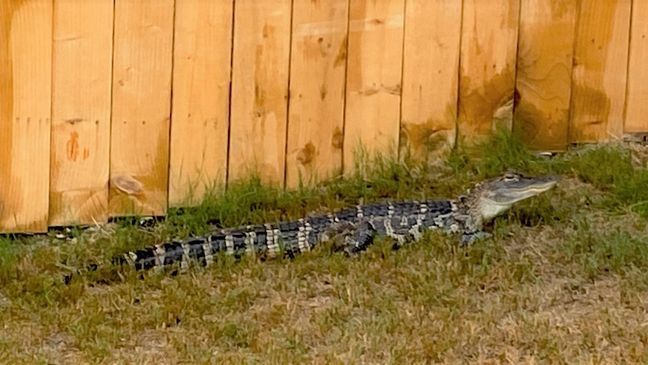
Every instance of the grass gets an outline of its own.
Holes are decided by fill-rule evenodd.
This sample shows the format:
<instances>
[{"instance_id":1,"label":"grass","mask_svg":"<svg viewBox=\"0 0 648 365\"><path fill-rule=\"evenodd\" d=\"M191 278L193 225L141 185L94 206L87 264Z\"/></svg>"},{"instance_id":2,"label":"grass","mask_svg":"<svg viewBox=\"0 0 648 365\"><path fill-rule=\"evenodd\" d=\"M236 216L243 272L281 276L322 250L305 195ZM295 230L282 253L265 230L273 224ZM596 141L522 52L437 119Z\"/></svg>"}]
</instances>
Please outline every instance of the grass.
<instances>
[{"instance_id":1,"label":"grass","mask_svg":"<svg viewBox=\"0 0 648 365\"><path fill-rule=\"evenodd\" d=\"M91 230L72 230L70 239L25 236L0 238L0 363L349 363L510 362L589 363L647 362L648 330L645 304L648 300L648 234L645 230L648 196L645 158L641 150L612 145L579 149L550 159L533 155L510 135L499 134L475 148L452 151L443 165L381 156L365 166L363 172L292 192L268 187L255 178L231 185L227 191L216 189L196 208L171 211L167 220L146 230L127 220ZM105 265L114 254L194 232L206 232L213 225L227 226L299 217L308 212L385 199L429 198L456 196L477 181L500 174L511 168L534 174L559 174L564 177L555 191L522 204L493 223L494 238L460 249L455 238L432 233L419 243L393 252L389 242L381 241L364 254L350 259L322 248L291 261L221 260L211 268L195 268L179 276L150 274L141 279L126 271L106 285L99 280L105 271L83 275L66 285L60 279L72 269L95 263Z\"/></svg>"}]
</instances>

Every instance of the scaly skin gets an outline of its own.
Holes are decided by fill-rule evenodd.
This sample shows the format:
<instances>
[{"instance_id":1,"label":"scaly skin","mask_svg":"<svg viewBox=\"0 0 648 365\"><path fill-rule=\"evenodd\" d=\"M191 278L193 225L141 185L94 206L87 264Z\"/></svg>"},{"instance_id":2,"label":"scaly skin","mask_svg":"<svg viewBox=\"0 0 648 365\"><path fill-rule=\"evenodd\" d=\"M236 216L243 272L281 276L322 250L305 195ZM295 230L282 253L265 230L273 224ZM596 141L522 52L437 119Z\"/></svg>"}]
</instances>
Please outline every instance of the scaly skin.
<instances>
[{"instance_id":1,"label":"scaly skin","mask_svg":"<svg viewBox=\"0 0 648 365\"><path fill-rule=\"evenodd\" d=\"M425 230L441 229L449 233L457 233L463 231L463 222L459 220L458 207L453 201L429 201L425 202L403 202L384 204L361 205L354 208L348 208L332 214L311 216L295 221L249 226L226 230L220 230L204 236L190 238L180 241L168 242L125 254L117 261L130 263L138 270L145 270L178 264L186 268L192 261L208 266L222 253L238 256L251 253L262 258L271 258L281 255L292 257L312 249L322 242L336 237L344 239L344 250L348 253L356 253L362 251L372 244L376 235L391 237L399 244L420 239Z\"/></svg>"}]
</instances>

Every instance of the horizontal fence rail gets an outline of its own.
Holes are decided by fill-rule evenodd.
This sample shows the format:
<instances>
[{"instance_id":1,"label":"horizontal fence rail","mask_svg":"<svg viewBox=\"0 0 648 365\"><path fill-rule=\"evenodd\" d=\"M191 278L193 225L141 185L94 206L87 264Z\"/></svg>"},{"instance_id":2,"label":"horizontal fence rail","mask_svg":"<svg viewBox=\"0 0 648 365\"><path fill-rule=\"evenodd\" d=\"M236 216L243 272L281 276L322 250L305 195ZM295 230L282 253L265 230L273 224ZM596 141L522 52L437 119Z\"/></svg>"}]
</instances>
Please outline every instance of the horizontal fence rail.
<instances>
[{"instance_id":1,"label":"horizontal fence rail","mask_svg":"<svg viewBox=\"0 0 648 365\"><path fill-rule=\"evenodd\" d=\"M646 135L648 125L648 1L636 0L35 0L0 0L0 232L40 232L50 226L103 223L110 217L133 214L162 215L171 207L196 204L209 186L243 178L254 170L265 181L291 188L348 171L354 164L356 148L361 145L369 152L409 149L417 157L433 157L459 143L473 143L499 127L512 131L533 149L558 152L573 144L620 139L626 134Z\"/></svg>"}]
</instances>

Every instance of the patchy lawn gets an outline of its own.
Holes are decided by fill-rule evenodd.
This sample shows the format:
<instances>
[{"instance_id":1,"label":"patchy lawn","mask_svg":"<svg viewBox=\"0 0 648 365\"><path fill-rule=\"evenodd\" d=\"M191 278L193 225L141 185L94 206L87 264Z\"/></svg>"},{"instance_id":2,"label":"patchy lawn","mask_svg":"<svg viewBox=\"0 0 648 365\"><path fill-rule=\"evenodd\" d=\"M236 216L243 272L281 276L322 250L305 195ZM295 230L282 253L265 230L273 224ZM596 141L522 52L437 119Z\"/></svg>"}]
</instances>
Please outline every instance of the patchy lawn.
<instances>
[{"instance_id":1,"label":"patchy lawn","mask_svg":"<svg viewBox=\"0 0 648 365\"><path fill-rule=\"evenodd\" d=\"M167 220L149 228L125 221L85 230L72 230L64 240L55 236L0 237L0 363L268 363L424 363L429 362L594 363L648 362L648 173L645 168L646 154L642 149L619 146L585 147L551 159L532 156L511 136L500 135L477 149L452 153L443 165L379 158L364 168L364 173L290 193L262 186L256 179L231 186L227 193L216 190L199 208L171 212ZM357 257L347 258L324 247L290 261L262 262L224 258L211 268L195 268L179 276L148 274L141 278L129 271L117 272L107 264L114 254L192 232L204 232L213 224L226 226L296 217L307 212L384 199L454 197L475 182L512 168L532 174L558 173L564 176L556 190L522 204L493 224L494 238L460 249L455 238L432 233L418 243L393 252L384 240ZM64 275L95 262L103 269L75 277L69 285L62 283Z\"/></svg>"}]
</instances>

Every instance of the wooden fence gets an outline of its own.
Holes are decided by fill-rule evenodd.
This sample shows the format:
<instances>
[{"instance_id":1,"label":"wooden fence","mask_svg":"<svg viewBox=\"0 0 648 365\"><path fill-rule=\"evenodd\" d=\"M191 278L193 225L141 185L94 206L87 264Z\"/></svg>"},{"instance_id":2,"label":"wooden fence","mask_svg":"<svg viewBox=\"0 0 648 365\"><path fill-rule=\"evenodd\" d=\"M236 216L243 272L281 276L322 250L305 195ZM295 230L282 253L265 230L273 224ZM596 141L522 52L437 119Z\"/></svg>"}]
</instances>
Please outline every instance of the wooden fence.
<instances>
[{"instance_id":1,"label":"wooden fence","mask_svg":"<svg viewBox=\"0 0 648 365\"><path fill-rule=\"evenodd\" d=\"M330 176L350 167L359 141L371 152L393 147L410 148L417 154L449 148L457 141L473 142L496 127L511 128L534 149L563 150L572 143L595 142L648 131L648 0L122 0L0 0L0 232L44 231L48 226L102 222L110 216L132 213L162 215L170 205L190 204L189 195L199 200L206 184L239 178L254 168L268 181L294 187L299 180Z\"/></svg>"}]
</instances>

